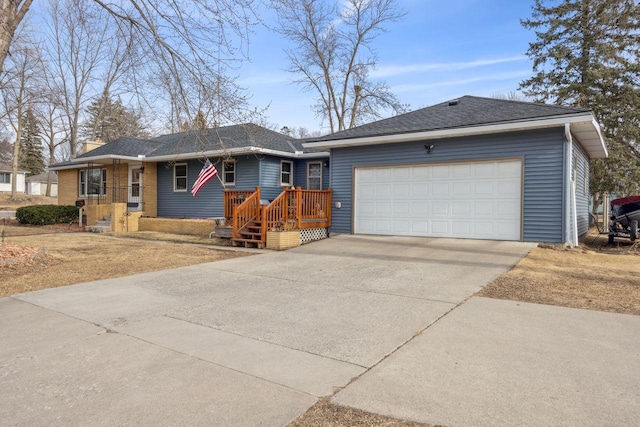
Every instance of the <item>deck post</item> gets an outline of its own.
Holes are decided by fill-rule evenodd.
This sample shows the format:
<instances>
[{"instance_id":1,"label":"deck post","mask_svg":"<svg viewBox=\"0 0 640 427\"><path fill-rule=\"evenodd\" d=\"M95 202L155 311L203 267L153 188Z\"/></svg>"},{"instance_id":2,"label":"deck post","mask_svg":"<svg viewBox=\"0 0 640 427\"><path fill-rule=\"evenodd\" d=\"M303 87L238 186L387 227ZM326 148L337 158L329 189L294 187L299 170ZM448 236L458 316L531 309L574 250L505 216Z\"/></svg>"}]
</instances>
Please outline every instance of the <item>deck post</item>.
<instances>
[{"instance_id":1,"label":"deck post","mask_svg":"<svg viewBox=\"0 0 640 427\"><path fill-rule=\"evenodd\" d=\"M301 188L300 186L296 188L296 212L297 228L301 230L302 222L302 186Z\"/></svg>"},{"instance_id":2,"label":"deck post","mask_svg":"<svg viewBox=\"0 0 640 427\"><path fill-rule=\"evenodd\" d=\"M267 205L260 205L260 215L262 219L261 226L261 241L266 244L267 228L267 214L266 216Z\"/></svg>"},{"instance_id":3,"label":"deck post","mask_svg":"<svg viewBox=\"0 0 640 427\"><path fill-rule=\"evenodd\" d=\"M328 225L329 226L331 225L332 211L332 189L328 187L327 202L327 208L326 213Z\"/></svg>"}]
</instances>

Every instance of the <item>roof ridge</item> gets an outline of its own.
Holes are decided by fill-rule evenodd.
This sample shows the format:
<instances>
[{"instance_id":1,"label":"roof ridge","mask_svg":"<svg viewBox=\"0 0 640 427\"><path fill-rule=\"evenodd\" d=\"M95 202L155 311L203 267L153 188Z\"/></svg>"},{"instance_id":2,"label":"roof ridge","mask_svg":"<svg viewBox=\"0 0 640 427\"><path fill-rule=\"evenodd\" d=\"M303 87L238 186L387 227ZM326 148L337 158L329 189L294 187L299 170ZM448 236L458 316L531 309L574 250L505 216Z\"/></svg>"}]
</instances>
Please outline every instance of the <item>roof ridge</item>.
<instances>
[{"instance_id":1,"label":"roof ridge","mask_svg":"<svg viewBox=\"0 0 640 427\"><path fill-rule=\"evenodd\" d=\"M510 99L504 99L489 97L484 97L472 95L465 95L459 98L455 98L453 99L471 98L485 100L500 102L505 103L514 103L528 105L533 105L542 107L555 108L561 108L573 111L590 111L590 108L576 107L560 104L547 104L540 102L530 101L526 101ZM444 102L450 102L449 100Z\"/></svg>"}]
</instances>

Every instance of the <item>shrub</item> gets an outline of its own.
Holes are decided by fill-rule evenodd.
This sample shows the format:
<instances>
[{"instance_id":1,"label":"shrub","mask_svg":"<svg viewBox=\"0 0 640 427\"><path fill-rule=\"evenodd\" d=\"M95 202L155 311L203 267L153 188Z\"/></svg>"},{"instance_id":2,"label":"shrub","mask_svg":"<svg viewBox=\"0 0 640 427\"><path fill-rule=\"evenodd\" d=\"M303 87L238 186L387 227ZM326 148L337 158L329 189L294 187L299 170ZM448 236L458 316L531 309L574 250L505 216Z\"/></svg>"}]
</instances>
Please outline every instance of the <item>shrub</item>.
<instances>
[{"instance_id":1,"label":"shrub","mask_svg":"<svg viewBox=\"0 0 640 427\"><path fill-rule=\"evenodd\" d=\"M46 225L62 223L68 223L77 220L78 216L78 209L76 206L68 205L64 206L52 205L34 205L21 207L16 210L16 218L21 224Z\"/></svg>"}]
</instances>

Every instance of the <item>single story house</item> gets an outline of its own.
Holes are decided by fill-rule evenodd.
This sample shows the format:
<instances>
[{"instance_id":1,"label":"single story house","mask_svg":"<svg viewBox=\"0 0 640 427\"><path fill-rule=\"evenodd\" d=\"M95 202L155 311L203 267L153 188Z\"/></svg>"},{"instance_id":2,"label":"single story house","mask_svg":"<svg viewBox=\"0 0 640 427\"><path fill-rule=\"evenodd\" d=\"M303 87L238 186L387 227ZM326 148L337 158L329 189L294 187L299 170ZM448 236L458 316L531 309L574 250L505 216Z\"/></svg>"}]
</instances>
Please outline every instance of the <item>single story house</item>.
<instances>
[{"instance_id":1,"label":"single story house","mask_svg":"<svg viewBox=\"0 0 640 427\"><path fill-rule=\"evenodd\" d=\"M0 192L12 192L12 165L9 163L0 163ZM16 191L20 193L25 193L25 184L26 176L28 172L24 170L19 169L17 176Z\"/></svg>"},{"instance_id":2,"label":"single story house","mask_svg":"<svg viewBox=\"0 0 640 427\"><path fill-rule=\"evenodd\" d=\"M34 195L46 195L49 177L49 173L46 172L38 174L29 176L26 179L26 193ZM58 192L57 173L51 173L51 188L50 197L57 197Z\"/></svg>"},{"instance_id":3,"label":"single story house","mask_svg":"<svg viewBox=\"0 0 640 427\"><path fill-rule=\"evenodd\" d=\"M165 135L150 139L120 138L105 144L86 143L82 154L70 160L48 167L58 173L59 190L58 199L59 204L83 203L92 214L88 221L89 225L104 216L111 216L109 204L125 203L127 221L133 216L188 219L229 218L229 195L239 202L259 190L260 203L267 204L291 187L317 191L327 190L329 181L329 152L306 149L296 139L254 124L243 124L203 130L196 130ZM194 198L190 190L208 158L218 170L218 176L205 185Z\"/></svg>"},{"instance_id":4,"label":"single story house","mask_svg":"<svg viewBox=\"0 0 640 427\"><path fill-rule=\"evenodd\" d=\"M310 149L330 151L330 185L333 194L332 231L343 233L463 238L564 243L576 245L579 237L588 231L589 159L607 157L607 150L598 125L590 110L551 105L467 96L304 142L303 146Z\"/></svg>"}]
</instances>

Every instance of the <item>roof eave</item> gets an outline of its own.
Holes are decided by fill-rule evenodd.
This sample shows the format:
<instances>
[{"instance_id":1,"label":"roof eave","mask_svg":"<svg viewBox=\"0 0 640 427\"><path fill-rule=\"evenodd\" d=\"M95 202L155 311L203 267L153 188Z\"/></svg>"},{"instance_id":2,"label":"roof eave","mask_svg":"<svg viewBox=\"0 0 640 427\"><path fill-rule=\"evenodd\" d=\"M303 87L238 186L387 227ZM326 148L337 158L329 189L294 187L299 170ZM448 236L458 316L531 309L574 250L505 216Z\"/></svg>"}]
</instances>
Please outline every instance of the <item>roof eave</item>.
<instances>
[{"instance_id":1,"label":"roof eave","mask_svg":"<svg viewBox=\"0 0 640 427\"><path fill-rule=\"evenodd\" d=\"M565 126L565 124L576 124L581 123L590 128L583 138L577 137L580 142L584 139L590 141L585 148L591 157L607 157L607 151L598 125L591 113L576 113L578 114L565 115L542 118L531 120L497 123L482 125L438 130L386 135L372 136L367 137L303 143L303 147L319 149L350 147L394 143L448 138L497 133Z\"/></svg>"},{"instance_id":2,"label":"roof eave","mask_svg":"<svg viewBox=\"0 0 640 427\"><path fill-rule=\"evenodd\" d=\"M128 156L113 154L107 154L103 155L84 157L77 158L69 160L72 162L87 163L95 163L114 160L123 160L135 162L138 162L146 160L146 155Z\"/></svg>"}]
</instances>

